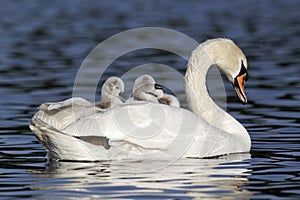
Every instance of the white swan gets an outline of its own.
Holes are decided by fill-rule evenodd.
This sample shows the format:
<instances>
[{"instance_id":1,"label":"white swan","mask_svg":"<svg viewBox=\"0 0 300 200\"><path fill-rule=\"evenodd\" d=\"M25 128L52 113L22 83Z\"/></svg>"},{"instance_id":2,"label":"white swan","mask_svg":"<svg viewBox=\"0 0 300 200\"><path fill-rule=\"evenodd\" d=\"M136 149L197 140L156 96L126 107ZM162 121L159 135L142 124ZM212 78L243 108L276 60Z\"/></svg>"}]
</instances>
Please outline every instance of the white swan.
<instances>
[{"instance_id":1,"label":"white swan","mask_svg":"<svg viewBox=\"0 0 300 200\"><path fill-rule=\"evenodd\" d=\"M33 116L30 127L39 140L48 151L48 157L60 160L70 160L93 161L111 159L138 158L155 158L159 159L185 157L208 157L240 152L248 152L252 144L248 133L244 127L231 116L215 104L208 94L206 84L206 75L209 68L215 64L222 71L233 85L239 98L243 103L247 102L244 88L244 84L247 78L247 61L242 51L230 39L214 39L205 41L194 50L188 63L186 74L186 92L189 107L193 112L183 109L161 104L149 103L137 103L118 106L105 112L94 114L79 120L62 129L58 129L46 123L37 116Z\"/></svg>"},{"instance_id":2,"label":"white swan","mask_svg":"<svg viewBox=\"0 0 300 200\"><path fill-rule=\"evenodd\" d=\"M60 102L50 102L44 103L39 106L40 110L35 114L35 117L43 121L49 125L59 130L62 129L81 118L88 116L97 112L103 112L107 109L111 108L117 105L122 103L121 98L124 98L124 82L120 78L116 77L109 77L104 83L101 90L101 101L95 104L83 98L77 97L70 98Z\"/></svg>"}]
</instances>

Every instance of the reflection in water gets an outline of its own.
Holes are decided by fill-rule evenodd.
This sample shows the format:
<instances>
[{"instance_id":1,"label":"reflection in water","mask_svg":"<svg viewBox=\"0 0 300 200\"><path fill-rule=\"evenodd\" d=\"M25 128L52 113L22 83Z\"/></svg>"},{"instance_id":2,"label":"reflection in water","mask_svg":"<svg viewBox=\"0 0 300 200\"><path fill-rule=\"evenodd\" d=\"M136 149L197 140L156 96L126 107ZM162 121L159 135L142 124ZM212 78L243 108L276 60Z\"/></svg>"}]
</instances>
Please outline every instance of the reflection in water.
<instances>
[{"instance_id":1,"label":"reflection in water","mask_svg":"<svg viewBox=\"0 0 300 200\"><path fill-rule=\"evenodd\" d=\"M145 168L151 168L156 169L161 166L163 161L152 160L134 161L109 161L93 163L65 162L54 162L48 163L45 171L32 171L36 180L30 187L32 189L42 191L42 196L46 198L55 196L66 195L70 196L77 195L95 194L92 196L105 198L112 197L126 197L131 198L136 197L153 197L158 196L167 198L190 197L205 197L216 198L223 195L238 196L245 196L249 197L252 193L244 189L243 186L248 184L247 176L252 172L248 169L250 161L250 154L236 154L214 159L179 159L174 163L166 167L156 171L149 171L138 173L135 172ZM43 180L51 179L50 183ZM60 190L58 193L52 192Z\"/></svg>"}]
</instances>

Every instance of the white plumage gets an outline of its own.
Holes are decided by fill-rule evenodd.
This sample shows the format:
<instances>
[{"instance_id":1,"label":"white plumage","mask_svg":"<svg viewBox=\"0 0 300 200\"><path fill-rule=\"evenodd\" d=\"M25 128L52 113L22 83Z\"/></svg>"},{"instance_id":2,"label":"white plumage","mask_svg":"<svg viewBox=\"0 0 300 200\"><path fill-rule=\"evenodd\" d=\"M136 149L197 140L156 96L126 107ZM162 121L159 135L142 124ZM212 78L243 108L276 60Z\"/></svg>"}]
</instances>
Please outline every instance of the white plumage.
<instances>
[{"instance_id":1,"label":"white plumage","mask_svg":"<svg viewBox=\"0 0 300 200\"><path fill-rule=\"evenodd\" d=\"M211 65L216 65L227 77L236 89L239 98L245 103L247 99L244 90L247 62L243 53L230 39L214 39L202 43L192 54L187 67L186 78L186 92L190 111L181 108L155 103L136 102L118 105L108 110L83 117L65 126L57 126L48 122L56 119L48 119L56 116L49 115L43 118L40 113L45 113L43 109L33 116L30 128L47 150L49 157L60 160L69 160L92 161L112 159L124 159L128 158L139 159L147 158L162 159L172 159L182 157L208 157L240 152L249 152L251 145L249 134L243 126L231 116L215 104L208 94L206 86L206 74Z\"/></svg>"}]
</instances>

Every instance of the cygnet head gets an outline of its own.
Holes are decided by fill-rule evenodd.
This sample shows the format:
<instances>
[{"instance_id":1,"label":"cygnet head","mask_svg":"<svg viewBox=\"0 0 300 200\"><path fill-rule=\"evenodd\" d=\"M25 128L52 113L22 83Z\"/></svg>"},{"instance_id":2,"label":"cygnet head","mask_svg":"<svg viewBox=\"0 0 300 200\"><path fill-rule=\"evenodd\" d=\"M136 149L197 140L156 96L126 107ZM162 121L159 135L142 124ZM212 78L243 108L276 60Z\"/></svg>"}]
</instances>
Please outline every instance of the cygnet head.
<instances>
[{"instance_id":1,"label":"cygnet head","mask_svg":"<svg viewBox=\"0 0 300 200\"><path fill-rule=\"evenodd\" d=\"M122 103L121 98L124 98L124 83L120 78L116 77L109 77L104 83L102 87L101 94L101 101L105 101L107 102L111 101L115 102L118 101L121 103Z\"/></svg>"},{"instance_id":2,"label":"cygnet head","mask_svg":"<svg viewBox=\"0 0 300 200\"><path fill-rule=\"evenodd\" d=\"M140 100L154 102L158 103L158 98L162 97L163 95L163 88L157 84L156 83L154 79L149 75L142 75L135 80L133 88L133 96L135 100Z\"/></svg>"},{"instance_id":3,"label":"cygnet head","mask_svg":"<svg viewBox=\"0 0 300 200\"><path fill-rule=\"evenodd\" d=\"M237 94L239 98L243 103L247 103L247 99L244 88L245 82L248 78L248 74L247 69L248 66L246 57L242 51L232 40L220 38L216 39L207 40L198 47L204 50L205 53L207 53L219 69L224 73L228 80L232 83Z\"/></svg>"}]
</instances>

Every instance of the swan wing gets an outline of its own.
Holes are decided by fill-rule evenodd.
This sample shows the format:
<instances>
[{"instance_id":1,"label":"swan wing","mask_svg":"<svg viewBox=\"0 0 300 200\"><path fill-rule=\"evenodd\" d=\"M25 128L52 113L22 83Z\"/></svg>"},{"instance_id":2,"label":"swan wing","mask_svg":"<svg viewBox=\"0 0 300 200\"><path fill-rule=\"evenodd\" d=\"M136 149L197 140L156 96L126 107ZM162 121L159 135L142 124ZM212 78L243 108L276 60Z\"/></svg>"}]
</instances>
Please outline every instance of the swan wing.
<instances>
[{"instance_id":1,"label":"swan wing","mask_svg":"<svg viewBox=\"0 0 300 200\"><path fill-rule=\"evenodd\" d=\"M75 98L70 98L60 102L49 102L43 103L40 107L41 110L48 111L55 111L63 109L67 107L73 107L71 106L82 107L88 107L92 106L92 103L87 100L83 98L77 97L73 97Z\"/></svg>"},{"instance_id":2,"label":"swan wing","mask_svg":"<svg viewBox=\"0 0 300 200\"><path fill-rule=\"evenodd\" d=\"M98 112L79 119L60 130L35 116L30 127L38 139L45 147L48 151L48 155L57 159L64 160L88 160L93 161L97 160L120 159L142 159L146 158L171 159L182 157L196 157L198 158L216 156L236 152L241 152L248 151L243 147L245 146L237 136L225 132L207 123L190 111L180 108L159 104L144 102L137 102L118 106L103 112Z\"/></svg>"},{"instance_id":3,"label":"swan wing","mask_svg":"<svg viewBox=\"0 0 300 200\"><path fill-rule=\"evenodd\" d=\"M115 108L102 113L98 113L79 120L62 130L66 134L76 137L87 137L98 136L108 138L110 147L109 152L110 159L123 158L135 158L140 157L163 158L180 157L188 151L194 140L196 135L199 134L199 122L203 127L208 125L193 113L189 111L180 108L159 104L144 102L138 102L129 104L121 105Z\"/></svg>"},{"instance_id":4,"label":"swan wing","mask_svg":"<svg viewBox=\"0 0 300 200\"><path fill-rule=\"evenodd\" d=\"M75 98L71 98L60 102L50 102L44 103L40 106L40 110L32 117L43 121L51 126L56 128L56 129L60 130L69 125L73 123L77 120L82 116L87 116L88 114L92 114L91 110L93 110L90 108L94 108L94 105L90 102L82 98L76 97Z\"/></svg>"}]
</instances>

